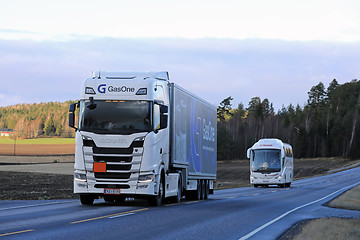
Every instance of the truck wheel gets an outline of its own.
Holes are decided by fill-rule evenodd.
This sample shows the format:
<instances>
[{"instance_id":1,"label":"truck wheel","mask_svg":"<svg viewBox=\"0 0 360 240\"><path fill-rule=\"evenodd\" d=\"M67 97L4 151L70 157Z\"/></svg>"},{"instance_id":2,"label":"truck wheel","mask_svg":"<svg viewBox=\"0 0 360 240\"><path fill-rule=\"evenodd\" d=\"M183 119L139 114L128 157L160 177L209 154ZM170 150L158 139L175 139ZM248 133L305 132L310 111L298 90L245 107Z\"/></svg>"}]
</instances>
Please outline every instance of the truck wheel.
<instances>
[{"instance_id":1,"label":"truck wheel","mask_svg":"<svg viewBox=\"0 0 360 240\"><path fill-rule=\"evenodd\" d=\"M149 204L152 206L161 206L164 196L164 187L163 178L161 175L160 180L158 193L157 195L150 198L149 200Z\"/></svg>"},{"instance_id":2,"label":"truck wheel","mask_svg":"<svg viewBox=\"0 0 360 240\"><path fill-rule=\"evenodd\" d=\"M81 194L80 196L80 200L82 205L92 205L94 201L94 197L90 195L86 194Z\"/></svg>"},{"instance_id":3,"label":"truck wheel","mask_svg":"<svg viewBox=\"0 0 360 240\"><path fill-rule=\"evenodd\" d=\"M197 190L195 192L196 196L195 194L195 200L201 200L202 196L202 185L201 180L197 180Z\"/></svg>"},{"instance_id":4,"label":"truck wheel","mask_svg":"<svg viewBox=\"0 0 360 240\"><path fill-rule=\"evenodd\" d=\"M201 200L204 200L205 198L206 187L205 184L206 186L205 180L201 180Z\"/></svg>"},{"instance_id":5,"label":"truck wheel","mask_svg":"<svg viewBox=\"0 0 360 240\"><path fill-rule=\"evenodd\" d=\"M180 178L178 182L178 187L177 194L173 199L175 203L180 203L182 195L182 183Z\"/></svg>"},{"instance_id":6,"label":"truck wheel","mask_svg":"<svg viewBox=\"0 0 360 240\"><path fill-rule=\"evenodd\" d=\"M207 200L209 196L209 181L208 180L204 180L205 192L204 199Z\"/></svg>"}]
</instances>

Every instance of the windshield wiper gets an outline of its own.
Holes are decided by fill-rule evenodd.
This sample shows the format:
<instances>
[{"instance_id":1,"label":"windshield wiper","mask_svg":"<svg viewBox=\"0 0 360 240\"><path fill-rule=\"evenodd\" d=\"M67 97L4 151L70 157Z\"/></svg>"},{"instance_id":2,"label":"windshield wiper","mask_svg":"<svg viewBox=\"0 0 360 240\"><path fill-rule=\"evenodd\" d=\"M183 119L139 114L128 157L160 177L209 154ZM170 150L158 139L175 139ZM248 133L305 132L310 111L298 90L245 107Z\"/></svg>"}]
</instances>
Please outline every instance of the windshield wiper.
<instances>
[{"instance_id":1,"label":"windshield wiper","mask_svg":"<svg viewBox=\"0 0 360 240\"><path fill-rule=\"evenodd\" d=\"M279 172L280 170L281 169L267 168L262 167L260 168L259 168L253 171L254 172L260 172L264 173Z\"/></svg>"},{"instance_id":2,"label":"windshield wiper","mask_svg":"<svg viewBox=\"0 0 360 240\"><path fill-rule=\"evenodd\" d=\"M94 103L94 101L93 97L91 97L89 98L90 102L86 103L86 107L91 110L94 110L97 106L98 105Z\"/></svg>"}]
</instances>

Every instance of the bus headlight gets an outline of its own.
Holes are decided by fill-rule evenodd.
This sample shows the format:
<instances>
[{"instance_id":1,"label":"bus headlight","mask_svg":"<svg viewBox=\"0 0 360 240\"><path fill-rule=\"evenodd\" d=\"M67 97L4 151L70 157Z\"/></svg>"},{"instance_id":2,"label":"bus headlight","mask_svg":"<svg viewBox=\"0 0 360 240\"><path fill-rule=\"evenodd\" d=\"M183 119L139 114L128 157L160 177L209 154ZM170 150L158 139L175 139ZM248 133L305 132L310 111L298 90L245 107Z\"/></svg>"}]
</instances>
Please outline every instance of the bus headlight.
<instances>
[{"instance_id":1,"label":"bus headlight","mask_svg":"<svg viewBox=\"0 0 360 240\"><path fill-rule=\"evenodd\" d=\"M282 178L282 176L280 175L277 177L275 178L281 180Z\"/></svg>"},{"instance_id":2,"label":"bus headlight","mask_svg":"<svg viewBox=\"0 0 360 240\"><path fill-rule=\"evenodd\" d=\"M154 179L154 174L148 174L144 175L140 175L138 181L140 183L149 183L153 181Z\"/></svg>"}]
</instances>

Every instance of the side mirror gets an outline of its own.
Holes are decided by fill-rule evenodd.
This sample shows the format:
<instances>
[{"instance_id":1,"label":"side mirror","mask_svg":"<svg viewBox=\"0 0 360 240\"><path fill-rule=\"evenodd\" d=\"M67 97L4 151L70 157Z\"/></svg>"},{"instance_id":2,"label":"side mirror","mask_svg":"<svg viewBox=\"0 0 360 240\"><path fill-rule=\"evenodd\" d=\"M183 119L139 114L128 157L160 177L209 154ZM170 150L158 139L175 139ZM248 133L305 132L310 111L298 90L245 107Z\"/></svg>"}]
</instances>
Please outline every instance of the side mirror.
<instances>
[{"instance_id":1,"label":"side mirror","mask_svg":"<svg viewBox=\"0 0 360 240\"><path fill-rule=\"evenodd\" d=\"M75 112L76 108L76 105L78 105L74 103L70 105L69 108L69 112Z\"/></svg>"},{"instance_id":2,"label":"side mirror","mask_svg":"<svg viewBox=\"0 0 360 240\"><path fill-rule=\"evenodd\" d=\"M250 158L251 149L248 149L247 152L247 158Z\"/></svg>"},{"instance_id":3,"label":"side mirror","mask_svg":"<svg viewBox=\"0 0 360 240\"><path fill-rule=\"evenodd\" d=\"M75 114L76 104L71 104L69 108L69 126L75 129L76 130L78 129L75 126Z\"/></svg>"}]
</instances>

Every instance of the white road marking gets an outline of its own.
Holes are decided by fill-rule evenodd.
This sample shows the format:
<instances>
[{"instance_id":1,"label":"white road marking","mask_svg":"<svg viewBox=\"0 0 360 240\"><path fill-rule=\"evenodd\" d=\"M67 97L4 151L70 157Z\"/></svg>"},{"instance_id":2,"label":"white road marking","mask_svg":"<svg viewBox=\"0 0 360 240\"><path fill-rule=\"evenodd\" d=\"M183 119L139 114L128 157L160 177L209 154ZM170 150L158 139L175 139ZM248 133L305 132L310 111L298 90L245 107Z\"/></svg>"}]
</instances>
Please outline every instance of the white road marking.
<instances>
[{"instance_id":1,"label":"white road marking","mask_svg":"<svg viewBox=\"0 0 360 240\"><path fill-rule=\"evenodd\" d=\"M346 189L348 189L360 184L360 182L358 182L356 183L351 185L343 188L332 193L326 196L319 199L306 204L302 205L291 210L283 214L278 217L259 227L248 234L238 239L241 240L245 240L251 237L265 228L270 225L283 218L289 214L295 211L313 204L323 200L342 191Z\"/></svg>"}]
</instances>

